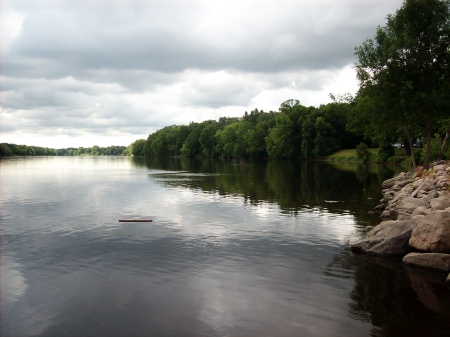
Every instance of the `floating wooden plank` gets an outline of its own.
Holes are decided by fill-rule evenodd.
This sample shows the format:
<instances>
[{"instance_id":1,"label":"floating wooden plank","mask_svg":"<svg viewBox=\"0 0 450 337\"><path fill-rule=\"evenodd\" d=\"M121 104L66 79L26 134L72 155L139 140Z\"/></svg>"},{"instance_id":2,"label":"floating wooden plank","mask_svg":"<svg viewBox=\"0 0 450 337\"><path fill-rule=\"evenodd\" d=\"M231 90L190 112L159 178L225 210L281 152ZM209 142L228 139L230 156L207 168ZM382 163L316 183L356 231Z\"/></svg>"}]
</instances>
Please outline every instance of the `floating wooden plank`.
<instances>
[{"instance_id":1,"label":"floating wooden plank","mask_svg":"<svg viewBox=\"0 0 450 337\"><path fill-rule=\"evenodd\" d=\"M151 222L154 220L146 219L119 219L119 222Z\"/></svg>"}]
</instances>

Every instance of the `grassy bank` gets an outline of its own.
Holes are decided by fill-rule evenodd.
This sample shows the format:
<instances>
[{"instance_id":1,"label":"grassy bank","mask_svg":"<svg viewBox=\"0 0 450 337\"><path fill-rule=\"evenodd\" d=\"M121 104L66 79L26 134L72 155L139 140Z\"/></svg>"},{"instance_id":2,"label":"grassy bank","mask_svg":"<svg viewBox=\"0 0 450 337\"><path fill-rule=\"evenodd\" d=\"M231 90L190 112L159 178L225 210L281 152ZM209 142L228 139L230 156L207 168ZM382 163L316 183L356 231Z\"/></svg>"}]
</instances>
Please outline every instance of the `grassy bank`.
<instances>
[{"instance_id":1,"label":"grassy bank","mask_svg":"<svg viewBox=\"0 0 450 337\"><path fill-rule=\"evenodd\" d=\"M351 162L352 161L359 162L363 161L356 156L356 149L342 149L324 159L328 160L333 161ZM386 163L409 164L411 160L411 157L406 155L405 150L396 148L394 156L390 157ZM377 157L378 159L378 148L370 148L369 151L371 154L371 162L378 162Z\"/></svg>"}]
</instances>

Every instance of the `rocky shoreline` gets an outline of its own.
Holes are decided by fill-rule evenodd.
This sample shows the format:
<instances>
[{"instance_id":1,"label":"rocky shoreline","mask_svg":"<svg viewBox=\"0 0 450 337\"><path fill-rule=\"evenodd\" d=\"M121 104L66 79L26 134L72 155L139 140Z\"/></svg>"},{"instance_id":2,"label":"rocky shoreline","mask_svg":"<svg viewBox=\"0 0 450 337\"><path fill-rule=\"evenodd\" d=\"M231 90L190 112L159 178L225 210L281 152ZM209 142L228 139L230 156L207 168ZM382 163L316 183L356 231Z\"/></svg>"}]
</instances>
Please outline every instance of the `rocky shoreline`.
<instances>
[{"instance_id":1,"label":"rocky shoreline","mask_svg":"<svg viewBox=\"0 0 450 337\"><path fill-rule=\"evenodd\" d=\"M375 209L381 213L382 222L369 231L366 238L351 244L351 250L381 256L403 256L402 262L407 265L450 273L450 167L450 161L441 161L431 164L428 171L419 166L415 171L403 172L397 176L387 180L382 183L383 198ZM445 281L450 287L450 274Z\"/></svg>"}]
</instances>

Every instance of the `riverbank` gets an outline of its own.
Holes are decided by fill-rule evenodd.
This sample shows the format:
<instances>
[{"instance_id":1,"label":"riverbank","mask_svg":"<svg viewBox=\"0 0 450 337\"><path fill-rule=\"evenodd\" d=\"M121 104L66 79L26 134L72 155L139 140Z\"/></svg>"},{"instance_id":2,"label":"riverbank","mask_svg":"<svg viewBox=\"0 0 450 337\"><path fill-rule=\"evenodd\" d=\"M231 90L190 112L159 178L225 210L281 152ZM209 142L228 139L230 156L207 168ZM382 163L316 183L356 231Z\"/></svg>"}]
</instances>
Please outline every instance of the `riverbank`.
<instances>
[{"instance_id":1,"label":"riverbank","mask_svg":"<svg viewBox=\"0 0 450 337\"><path fill-rule=\"evenodd\" d=\"M356 149L342 149L332 154L324 158L328 161L347 162L362 162L362 160L358 157L356 153ZM405 149L401 148L394 148L394 156L389 157L386 163L391 164L411 164L411 157L406 155ZM378 148L368 148L371 158L369 162L373 163L377 163L378 153Z\"/></svg>"},{"instance_id":2,"label":"riverbank","mask_svg":"<svg viewBox=\"0 0 450 337\"><path fill-rule=\"evenodd\" d=\"M393 178L387 180L382 183L383 199L380 200L381 204L375 209L380 212L381 223L370 231L365 238L350 245L353 251L382 256L403 256L403 264L450 273L450 271L450 161L441 161L431 164L428 171L419 166L415 172L403 172ZM450 274L445 282L450 283Z\"/></svg>"}]
</instances>

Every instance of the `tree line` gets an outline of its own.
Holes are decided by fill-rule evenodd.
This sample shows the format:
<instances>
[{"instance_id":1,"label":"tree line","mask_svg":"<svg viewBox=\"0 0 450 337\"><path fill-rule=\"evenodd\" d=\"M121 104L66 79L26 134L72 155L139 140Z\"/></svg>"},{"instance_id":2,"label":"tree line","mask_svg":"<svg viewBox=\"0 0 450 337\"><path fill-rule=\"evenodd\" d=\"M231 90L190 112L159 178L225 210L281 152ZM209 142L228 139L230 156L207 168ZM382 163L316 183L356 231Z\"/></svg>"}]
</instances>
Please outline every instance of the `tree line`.
<instances>
[{"instance_id":1,"label":"tree line","mask_svg":"<svg viewBox=\"0 0 450 337\"><path fill-rule=\"evenodd\" d=\"M148 140L139 140L132 145L132 154L151 157L170 156L179 156L191 158L196 156L246 159L251 158L318 158L326 156L341 148L354 148L363 138L346 129L348 112L351 107L349 103L335 102L317 107L308 107L301 105L298 100L291 99L282 103L278 112L254 109L250 113L246 112L242 117L221 117L218 121L210 120L199 123L192 122L188 125L172 125L159 130L149 135Z\"/></svg>"},{"instance_id":2,"label":"tree line","mask_svg":"<svg viewBox=\"0 0 450 337\"><path fill-rule=\"evenodd\" d=\"M116 146L100 147L96 145L91 147L65 148L57 149L44 147L21 145L6 143L0 143L0 157L15 156L80 156L87 155L100 156L104 155L113 156L129 155L129 148L124 146Z\"/></svg>"}]
</instances>

